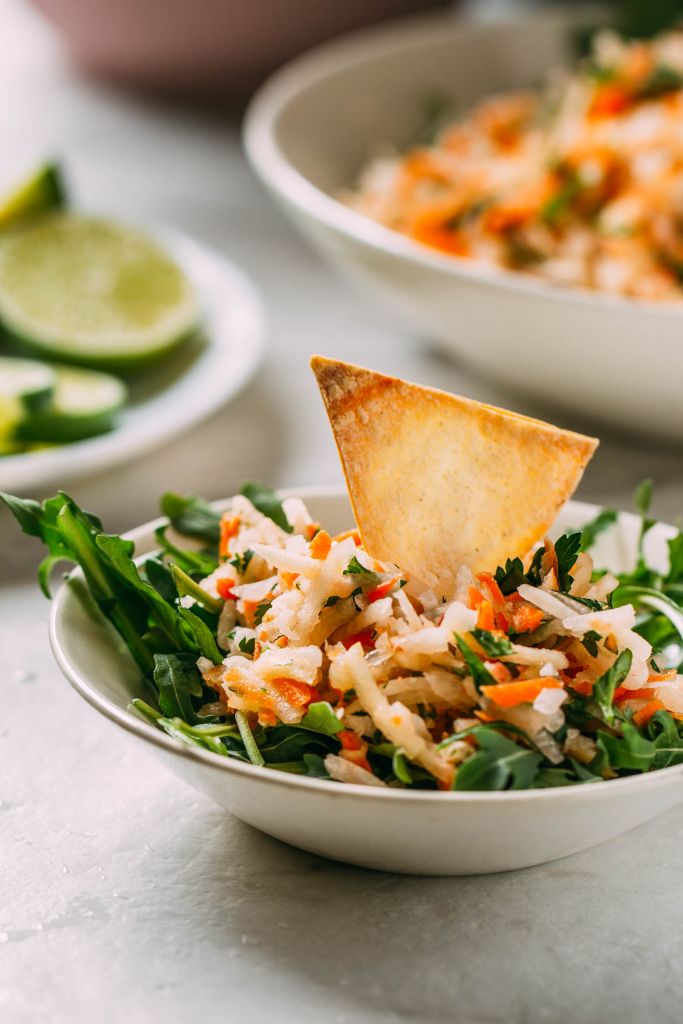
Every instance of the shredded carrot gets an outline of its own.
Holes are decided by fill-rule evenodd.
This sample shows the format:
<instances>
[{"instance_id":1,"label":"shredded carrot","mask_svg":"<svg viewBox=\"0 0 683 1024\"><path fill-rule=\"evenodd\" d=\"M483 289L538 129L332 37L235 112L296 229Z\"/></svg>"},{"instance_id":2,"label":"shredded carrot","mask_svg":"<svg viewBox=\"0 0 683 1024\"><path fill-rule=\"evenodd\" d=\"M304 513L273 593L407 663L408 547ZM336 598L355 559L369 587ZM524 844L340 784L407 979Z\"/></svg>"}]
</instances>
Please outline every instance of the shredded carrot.
<instances>
[{"instance_id":1,"label":"shredded carrot","mask_svg":"<svg viewBox=\"0 0 683 1024\"><path fill-rule=\"evenodd\" d=\"M671 669L664 672L651 672L648 677L648 683L663 682L674 680L677 674L676 669Z\"/></svg>"},{"instance_id":2,"label":"shredded carrot","mask_svg":"<svg viewBox=\"0 0 683 1024\"><path fill-rule=\"evenodd\" d=\"M495 621L493 609L491 602L487 600L484 600L479 607L477 624L478 628L489 631L495 629Z\"/></svg>"},{"instance_id":3,"label":"shredded carrot","mask_svg":"<svg viewBox=\"0 0 683 1024\"><path fill-rule=\"evenodd\" d=\"M482 710L475 709L473 713L480 720L485 723L489 723L495 721L495 717L490 715Z\"/></svg>"},{"instance_id":4,"label":"shredded carrot","mask_svg":"<svg viewBox=\"0 0 683 1024\"><path fill-rule=\"evenodd\" d=\"M284 648L289 645L289 641L288 637L282 635L277 638L274 644L280 648Z\"/></svg>"},{"instance_id":5,"label":"shredded carrot","mask_svg":"<svg viewBox=\"0 0 683 1024\"><path fill-rule=\"evenodd\" d=\"M381 584L369 591L366 595L369 603L372 603L387 596L394 588L400 580L400 576L396 576L391 579Z\"/></svg>"},{"instance_id":6,"label":"shredded carrot","mask_svg":"<svg viewBox=\"0 0 683 1024\"><path fill-rule=\"evenodd\" d=\"M515 608L513 612L512 621L514 631L518 633L530 633L537 629L540 625L543 619L543 614L541 610L526 604Z\"/></svg>"},{"instance_id":7,"label":"shredded carrot","mask_svg":"<svg viewBox=\"0 0 683 1024\"><path fill-rule=\"evenodd\" d=\"M222 519L220 526L219 556L226 559L230 552L229 543L232 538L238 533L240 524L240 517L234 517L227 519Z\"/></svg>"},{"instance_id":8,"label":"shredded carrot","mask_svg":"<svg viewBox=\"0 0 683 1024\"><path fill-rule=\"evenodd\" d=\"M280 571L280 579L284 588L287 589L292 589L295 583L299 576L299 573L284 572Z\"/></svg>"},{"instance_id":9,"label":"shredded carrot","mask_svg":"<svg viewBox=\"0 0 683 1024\"><path fill-rule=\"evenodd\" d=\"M310 542L310 555L315 559L322 560L326 559L331 549L332 541L328 533L323 530L319 530Z\"/></svg>"},{"instance_id":10,"label":"shredded carrot","mask_svg":"<svg viewBox=\"0 0 683 1024\"><path fill-rule=\"evenodd\" d=\"M510 623L506 616L501 612L496 612L495 617L496 626L501 632L505 633L509 632L510 627Z\"/></svg>"},{"instance_id":11,"label":"shredded carrot","mask_svg":"<svg viewBox=\"0 0 683 1024\"><path fill-rule=\"evenodd\" d=\"M333 539L338 543L352 537L356 546L361 546L361 538L358 529L350 529L336 535Z\"/></svg>"},{"instance_id":12,"label":"shredded carrot","mask_svg":"<svg viewBox=\"0 0 683 1024\"><path fill-rule=\"evenodd\" d=\"M468 594L468 599L467 606L472 610L477 610L484 600L483 596L477 588L473 587L469 587Z\"/></svg>"},{"instance_id":13,"label":"shredded carrot","mask_svg":"<svg viewBox=\"0 0 683 1024\"><path fill-rule=\"evenodd\" d=\"M534 679L495 685L481 686L481 692L500 707L507 708L514 707L522 703L532 703L544 688L563 688L560 680L550 677L539 677Z\"/></svg>"},{"instance_id":14,"label":"shredded carrot","mask_svg":"<svg viewBox=\"0 0 683 1024\"><path fill-rule=\"evenodd\" d=\"M260 708L258 715L259 724L266 726L275 726L278 720L276 715L272 710L265 708Z\"/></svg>"},{"instance_id":15,"label":"shredded carrot","mask_svg":"<svg viewBox=\"0 0 683 1024\"><path fill-rule=\"evenodd\" d=\"M620 113L632 104L632 96L623 86L613 83L606 82L597 89L590 105L588 113L591 118L598 118L609 117Z\"/></svg>"},{"instance_id":16,"label":"shredded carrot","mask_svg":"<svg viewBox=\"0 0 683 1024\"><path fill-rule=\"evenodd\" d=\"M657 711L665 709L664 705L661 700L656 699L652 699L642 708L634 713L633 717L633 721L636 726L641 727L647 723Z\"/></svg>"},{"instance_id":17,"label":"shredded carrot","mask_svg":"<svg viewBox=\"0 0 683 1024\"><path fill-rule=\"evenodd\" d=\"M512 677L510 672L506 665L502 662L496 662L494 663L489 663L488 668L489 671L498 684L508 683Z\"/></svg>"},{"instance_id":18,"label":"shredded carrot","mask_svg":"<svg viewBox=\"0 0 683 1024\"><path fill-rule=\"evenodd\" d=\"M272 686L275 688L280 696L289 703L298 707L306 706L314 700L318 699L319 693L317 689L310 685L288 677L276 677L270 681Z\"/></svg>"},{"instance_id":19,"label":"shredded carrot","mask_svg":"<svg viewBox=\"0 0 683 1024\"><path fill-rule=\"evenodd\" d=\"M234 586L234 580L227 578L223 578L216 581L216 589L220 597L224 600L230 600L237 601L237 596L233 593L231 588Z\"/></svg>"},{"instance_id":20,"label":"shredded carrot","mask_svg":"<svg viewBox=\"0 0 683 1024\"><path fill-rule=\"evenodd\" d=\"M317 522L313 522L306 525L305 529L305 533L306 539L310 541L314 538L316 534L321 528L321 524Z\"/></svg>"},{"instance_id":21,"label":"shredded carrot","mask_svg":"<svg viewBox=\"0 0 683 1024\"><path fill-rule=\"evenodd\" d=\"M498 584L492 574L485 572L477 574L476 579L485 585L489 591L493 603L498 607L505 605L505 598Z\"/></svg>"}]
</instances>

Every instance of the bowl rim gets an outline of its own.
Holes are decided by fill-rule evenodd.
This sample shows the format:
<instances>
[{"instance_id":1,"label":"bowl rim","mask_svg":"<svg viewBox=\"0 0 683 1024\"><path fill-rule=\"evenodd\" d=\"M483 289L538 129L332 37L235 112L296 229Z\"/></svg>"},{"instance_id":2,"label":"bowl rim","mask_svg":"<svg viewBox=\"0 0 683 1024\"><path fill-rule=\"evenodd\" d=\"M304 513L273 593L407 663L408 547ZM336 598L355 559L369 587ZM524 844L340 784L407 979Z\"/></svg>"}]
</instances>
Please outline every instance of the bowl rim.
<instances>
[{"instance_id":1,"label":"bowl rim","mask_svg":"<svg viewBox=\"0 0 683 1024\"><path fill-rule=\"evenodd\" d=\"M328 781L267 769L183 744L129 710L121 708L99 691L96 681L88 679L70 661L62 643L62 614L67 600L75 595L69 585L71 579L83 579L82 569L76 568L67 575L53 599L49 622L49 640L56 661L62 673L76 692L97 711L132 735L171 754L209 768L242 776L249 780L284 787L294 787L337 798L356 796L372 800L399 800L405 802L430 802L450 806L454 803L517 803L530 801L592 799L605 794L605 785L579 785L540 789L495 791L430 791L373 787L347 783L332 786ZM670 780L675 773L683 778L683 766L676 765L654 771L605 781L609 792L616 792L615 787L635 789ZM125 538L133 540L140 548L136 555L144 554L155 548L151 540L157 527L168 521L163 517L159 517L122 534ZM301 497L304 501L320 497L347 498L347 492L342 486L328 485L278 490L279 495ZM596 515L601 506L571 500L563 508ZM675 528L659 521L652 531L674 534ZM221 499L210 503L218 509L224 508L230 499ZM618 512L619 521L638 518L631 513Z\"/></svg>"},{"instance_id":2,"label":"bowl rim","mask_svg":"<svg viewBox=\"0 0 683 1024\"><path fill-rule=\"evenodd\" d=\"M683 302L659 301L600 292L581 285L560 285L529 274L473 260L459 260L456 256L443 254L378 223L351 208L310 181L288 160L277 140L277 122L292 101L331 75L391 53L429 48L432 43L443 44L444 34L461 39L481 37L541 22L568 27L605 12L599 6L591 5L579 10L528 11L517 16L488 21L463 21L442 12L399 18L384 24L349 33L316 47L287 63L267 79L250 101L243 123L243 145L252 169L271 192L324 226L366 247L399 260L481 286L494 287L552 302L567 303L599 312L678 321L683 315Z\"/></svg>"}]
</instances>

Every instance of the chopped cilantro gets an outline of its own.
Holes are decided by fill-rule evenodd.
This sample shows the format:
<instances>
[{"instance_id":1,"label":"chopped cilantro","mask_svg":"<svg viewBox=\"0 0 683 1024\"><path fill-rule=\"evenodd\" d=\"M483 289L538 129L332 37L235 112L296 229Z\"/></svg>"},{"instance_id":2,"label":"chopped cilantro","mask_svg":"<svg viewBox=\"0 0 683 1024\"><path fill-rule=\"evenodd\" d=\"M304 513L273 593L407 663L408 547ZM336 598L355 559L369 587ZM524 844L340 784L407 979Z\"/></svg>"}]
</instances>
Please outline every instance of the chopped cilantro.
<instances>
[{"instance_id":1,"label":"chopped cilantro","mask_svg":"<svg viewBox=\"0 0 683 1024\"><path fill-rule=\"evenodd\" d=\"M602 638L601 634L594 630L589 630L583 637L581 642L588 653L593 657L597 657L598 653L598 643Z\"/></svg>"},{"instance_id":2,"label":"chopped cilantro","mask_svg":"<svg viewBox=\"0 0 683 1024\"><path fill-rule=\"evenodd\" d=\"M254 618L254 624L257 625L261 624L266 613L271 607L271 602L265 602L258 605L255 611Z\"/></svg>"},{"instance_id":3,"label":"chopped cilantro","mask_svg":"<svg viewBox=\"0 0 683 1024\"><path fill-rule=\"evenodd\" d=\"M355 555L351 559L347 567L343 572L344 575L357 575L363 577L374 577L377 575L374 571L367 568L360 563Z\"/></svg>"},{"instance_id":4,"label":"chopped cilantro","mask_svg":"<svg viewBox=\"0 0 683 1024\"><path fill-rule=\"evenodd\" d=\"M581 534L577 532L572 534L566 534L557 539L554 546L558 565L558 587L561 592L568 593L572 585L573 581L570 571L575 563L581 548Z\"/></svg>"},{"instance_id":5,"label":"chopped cilantro","mask_svg":"<svg viewBox=\"0 0 683 1024\"><path fill-rule=\"evenodd\" d=\"M228 560L228 561L237 571L240 575L244 575L254 555L254 550L248 549L242 553L238 553Z\"/></svg>"},{"instance_id":6,"label":"chopped cilantro","mask_svg":"<svg viewBox=\"0 0 683 1024\"><path fill-rule=\"evenodd\" d=\"M256 642L254 637L249 638L243 637L239 642L238 646L240 651L253 657Z\"/></svg>"}]
</instances>

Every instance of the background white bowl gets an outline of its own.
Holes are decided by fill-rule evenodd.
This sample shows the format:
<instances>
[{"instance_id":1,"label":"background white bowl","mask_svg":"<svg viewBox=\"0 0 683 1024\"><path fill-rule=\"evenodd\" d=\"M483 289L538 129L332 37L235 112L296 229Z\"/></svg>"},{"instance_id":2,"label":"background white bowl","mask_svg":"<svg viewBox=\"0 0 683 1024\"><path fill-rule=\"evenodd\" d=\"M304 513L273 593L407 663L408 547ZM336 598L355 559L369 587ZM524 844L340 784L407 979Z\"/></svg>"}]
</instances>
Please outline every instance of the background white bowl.
<instances>
[{"instance_id":1,"label":"background white bowl","mask_svg":"<svg viewBox=\"0 0 683 1024\"><path fill-rule=\"evenodd\" d=\"M256 96L246 118L245 143L252 166L299 227L336 266L415 329L520 392L638 433L683 438L683 404L680 400L680 381L683 375L683 305L651 303L550 284L533 277L439 254L354 212L332 197L351 182L363 164L385 142L401 148L414 139L424 117L423 99L436 91L453 96L461 109L493 91L537 85L549 68L572 61L571 27L590 19L590 9L571 13L533 13L507 23L468 25L443 16L417 18L352 36L316 50L277 73Z\"/></svg>"},{"instance_id":2,"label":"background white bowl","mask_svg":"<svg viewBox=\"0 0 683 1024\"><path fill-rule=\"evenodd\" d=\"M151 696L118 635L85 596L80 570L62 586L54 602L51 620L51 641L57 661L68 680L89 703L156 753L173 773L246 822L275 837L312 852L354 864L396 872L431 875L478 874L531 866L583 850L616 836L674 806L683 798L683 769L680 765L644 775L607 782L559 789L497 793L415 792L336 784L256 767L181 745L126 709L132 696ZM639 525L636 517L622 513L617 527L601 538L596 557L615 568L624 567L632 561ZM335 533L353 522L347 495L321 489L302 492L313 515ZM582 525L596 514L595 506L569 502L555 526L558 531ZM666 564L666 541L675 531L660 524L650 532L650 556L663 568ZM155 548L154 522L130 532L138 555Z\"/></svg>"}]
</instances>

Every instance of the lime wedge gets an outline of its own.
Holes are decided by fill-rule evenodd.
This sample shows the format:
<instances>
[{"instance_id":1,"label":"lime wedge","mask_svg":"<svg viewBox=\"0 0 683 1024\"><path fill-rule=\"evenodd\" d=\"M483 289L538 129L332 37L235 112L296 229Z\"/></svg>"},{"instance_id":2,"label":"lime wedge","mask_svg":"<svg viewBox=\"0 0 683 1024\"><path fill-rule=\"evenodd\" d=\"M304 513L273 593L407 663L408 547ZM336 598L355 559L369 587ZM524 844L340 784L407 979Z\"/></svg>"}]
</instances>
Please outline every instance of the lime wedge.
<instances>
[{"instance_id":1,"label":"lime wedge","mask_svg":"<svg viewBox=\"0 0 683 1024\"><path fill-rule=\"evenodd\" d=\"M0 322L8 334L23 347L52 359L97 367L130 370L156 359L195 333L199 319L198 303L192 286L180 267L150 238L133 229L104 220L57 212L13 229L0 238Z\"/></svg>"},{"instance_id":2,"label":"lime wedge","mask_svg":"<svg viewBox=\"0 0 683 1024\"><path fill-rule=\"evenodd\" d=\"M65 205L66 193L59 166L50 162L42 166L29 178L8 195L0 199L0 229L4 229L36 214L59 208Z\"/></svg>"},{"instance_id":3,"label":"lime wedge","mask_svg":"<svg viewBox=\"0 0 683 1024\"><path fill-rule=\"evenodd\" d=\"M123 382L107 373L66 367L53 367L55 374L55 386L53 394L48 404L21 421L14 430L13 440L23 442L66 443L84 439L110 430L114 424L116 415L124 404L127 396L127 390Z\"/></svg>"}]
</instances>

